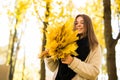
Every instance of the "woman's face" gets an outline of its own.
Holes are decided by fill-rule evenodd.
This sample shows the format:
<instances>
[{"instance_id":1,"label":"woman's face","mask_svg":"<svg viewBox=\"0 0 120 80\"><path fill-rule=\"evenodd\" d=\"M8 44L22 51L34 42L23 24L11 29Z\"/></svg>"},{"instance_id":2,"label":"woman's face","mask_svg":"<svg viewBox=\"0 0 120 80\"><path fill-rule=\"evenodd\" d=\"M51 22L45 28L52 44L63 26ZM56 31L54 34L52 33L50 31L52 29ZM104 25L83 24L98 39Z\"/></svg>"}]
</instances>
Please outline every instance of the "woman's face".
<instances>
[{"instance_id":1,"label":"woman's face","mask_svg":"<svg viewBox=\"0 0 120 80\"><path fill-rule=\"evenodd\" d=\"M80 16L78 17L77 18L75 24L75 29L78 30L78 34L84 34L86 32L84 24L84 19Z\"/></svg>"}]
</instances>

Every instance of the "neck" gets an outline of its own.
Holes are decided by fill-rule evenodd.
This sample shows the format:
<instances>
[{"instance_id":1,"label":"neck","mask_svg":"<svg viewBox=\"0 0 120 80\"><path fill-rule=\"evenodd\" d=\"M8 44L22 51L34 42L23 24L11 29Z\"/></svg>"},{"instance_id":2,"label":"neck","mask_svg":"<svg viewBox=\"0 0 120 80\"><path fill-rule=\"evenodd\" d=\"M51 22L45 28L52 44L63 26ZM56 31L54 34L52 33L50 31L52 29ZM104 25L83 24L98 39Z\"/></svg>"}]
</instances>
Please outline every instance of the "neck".
<instances>
[{"instance_id":1,"label":"neck","mask_svg":"<svg viewBox=\"0 0 120 80\"><path fill-rule=\"evenodd\" d=\"M78 34L79 39L83 39L82 38L86 37L86 35L82 34Z\"/></svg>"}]
</instances>

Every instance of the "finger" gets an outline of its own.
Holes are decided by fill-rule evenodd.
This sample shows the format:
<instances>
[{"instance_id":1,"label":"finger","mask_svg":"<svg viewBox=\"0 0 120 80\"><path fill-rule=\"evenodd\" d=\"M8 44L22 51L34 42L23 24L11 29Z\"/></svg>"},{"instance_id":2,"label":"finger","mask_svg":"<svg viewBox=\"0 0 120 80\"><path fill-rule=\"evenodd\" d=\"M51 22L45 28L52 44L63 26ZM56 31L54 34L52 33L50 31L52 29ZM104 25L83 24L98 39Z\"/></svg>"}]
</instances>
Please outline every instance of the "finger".
<instances>
[{"instance_id":1,"label":"finger","mask_svg":"<svg viewBox=\"0 0 120 80\"><path fill-rule=\"evenodd\" d=\"M61 60L62 62L66 60L65 58L61 58Z\"/></svg>"},{"instance_id":2,"label":"finger","mask_svg":"<svg viewBox=\"0 0 120 80\"><path fill-rule=\"evenodd\" d=\"M39 58L41 58L45 57L48 53L47 51L43 51L40 55L39 53Z\"/></svg>"}]
</instances>

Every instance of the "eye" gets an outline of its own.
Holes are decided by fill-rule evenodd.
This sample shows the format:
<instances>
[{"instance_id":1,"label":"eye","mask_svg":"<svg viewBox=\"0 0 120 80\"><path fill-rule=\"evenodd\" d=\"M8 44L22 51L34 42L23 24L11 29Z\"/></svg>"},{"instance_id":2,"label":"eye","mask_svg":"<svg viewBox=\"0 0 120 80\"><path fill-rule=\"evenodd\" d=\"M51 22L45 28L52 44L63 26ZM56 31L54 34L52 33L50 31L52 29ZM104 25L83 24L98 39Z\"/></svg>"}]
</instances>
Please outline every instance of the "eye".
<instances>
[{"instance_id":1,"label":"eye","mask_svg":"<svg viewBox=\"0 0 120 80\"><path fill-rule=\"evenodd\" d=\"M76 25L79 23L77 22L73 23Z\"/></svg>"},{"instance_id":2,"label":"eye","mask_svg":"<svg viewBox=\"0 0 120 80\"><path fill-rule=\"evenodd\" d=\"M79 22L82 24L84 24L84 21Z\"/></svg>"},{"instance_id":3,"label":"eye","mask_svg":"<svg viewBox=\"0 0 120 80\"><path fill-rule=\"evenodd\" d=\"M84 22L81 22L81 24L84 24Z\"/></svg>"}]
</instances>

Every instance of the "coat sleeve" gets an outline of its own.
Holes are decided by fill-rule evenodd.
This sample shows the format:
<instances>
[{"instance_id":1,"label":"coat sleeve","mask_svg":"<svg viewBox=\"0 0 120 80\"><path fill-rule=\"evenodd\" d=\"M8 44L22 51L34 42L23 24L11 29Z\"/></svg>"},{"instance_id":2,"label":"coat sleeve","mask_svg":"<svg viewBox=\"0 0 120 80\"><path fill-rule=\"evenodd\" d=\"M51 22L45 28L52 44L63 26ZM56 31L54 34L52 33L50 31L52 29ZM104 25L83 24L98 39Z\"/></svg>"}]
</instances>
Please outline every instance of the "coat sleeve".
<instances>
[{"instance_id":1,"label":"coat sleeve","mask_svg":"<svg viewBox=\"0 0 120 80\"><path fill-rule=\"evenodd\" d=\"M95 50L91 52L90 53L88 57L88 61L84 62L86 61L81 61L81 60L75 57L74 58L74 59L70 65L68 65L70 68L80 76L86 79L94 80L98 75L100 71L101 63L101 58L102 58L100 46L96 48L95 49Z\"/></svg>"},{"instance_id":2,"label":"coat sleeve","mask_svg":"<svg viewBox=\"0 0 120 80\"><path fill-rule=\"evenodd\" d=\"M47 66L50 70L51 71L53 72L57 69L58 65L58 60L55 61L51 58L45 58L45 62Z\"/></svg>"}]
</instances>

